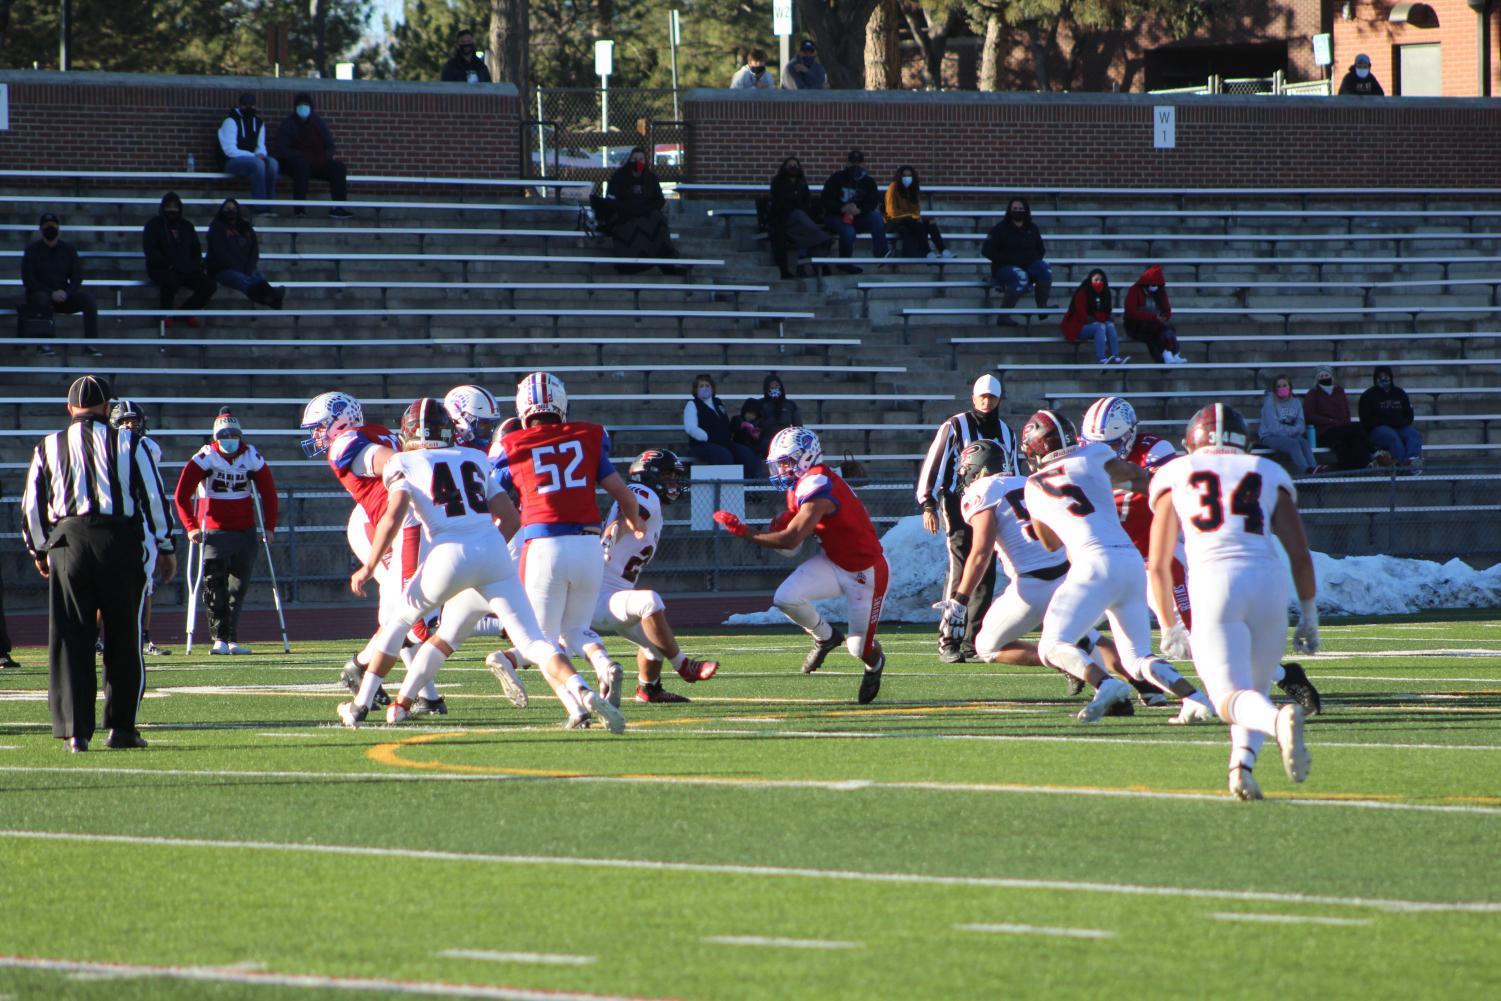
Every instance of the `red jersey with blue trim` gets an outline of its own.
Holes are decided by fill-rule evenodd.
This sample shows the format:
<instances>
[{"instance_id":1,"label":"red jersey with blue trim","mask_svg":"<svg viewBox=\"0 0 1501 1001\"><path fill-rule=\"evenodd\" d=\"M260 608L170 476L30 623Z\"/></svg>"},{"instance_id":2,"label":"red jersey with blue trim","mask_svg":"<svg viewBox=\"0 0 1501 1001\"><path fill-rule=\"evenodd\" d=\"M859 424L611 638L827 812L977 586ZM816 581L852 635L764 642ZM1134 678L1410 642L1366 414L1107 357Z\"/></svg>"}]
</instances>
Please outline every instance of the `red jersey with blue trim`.
<instances>
[{"instance_id":1,"label":"red jersey with blue trim","mask_svg":"<svg viewBox=\"0 0 1501 1001\"><path fill-rule=\"evenodd\" d=\"M834 564L844 570L855 572L869 569L885 560L883 549L866 509L845 481L824 464L817 464L810 468L787 493L787 509L795 514L803 504L822 497L832 500L836 509L818 521L814 528L825 553Z\"/></svg>"},{"instance_id":2,"label":"red jersey with blue trim","mask_svg":"<svg viewBox=\"0 0 1501 1001\"><path fill-rule=\"evenodd\" d=\"M380 476L366 476L359 472L361 465L358 461L363 453L372 446L384 446L400 453L400 444L387 427L377 424L367 424L359 427L348 429L341 433L329 447L328 461L339 482L365 512L372 526L379 522L387 506L388 494Z\"/></svg>"},{"instance_id":3,"label":"red jersey with blue trim","mask_svg":"<svg viewBox=\"0 0 1501 1001\"><path fill-rule=\"evenodd\" d=\"M1146 493L1117 489L1113 495L1121 523L1134 545L1145 559L1149 553L1151 526L1153 517ZM1125 460L1151 472L1181 453L1166 439L1149 433L1139 433Z\"/></svg>"},{"instance_id":4,"label":"red jersey with blue trim","mask_svg":"<svg viewBox=\"0 0 1501 1001\"><path fill-rule=\"evenodd\" d=\"M602 522L595 494L596 484L617 472L609 458L609 435L602 426L587 422L541 423L506 435L492 445L490 455L505 490L515 490L521 497L521 518L524 529L536 525L570 525L595 528Z\"/></svg>"}]
</instances>

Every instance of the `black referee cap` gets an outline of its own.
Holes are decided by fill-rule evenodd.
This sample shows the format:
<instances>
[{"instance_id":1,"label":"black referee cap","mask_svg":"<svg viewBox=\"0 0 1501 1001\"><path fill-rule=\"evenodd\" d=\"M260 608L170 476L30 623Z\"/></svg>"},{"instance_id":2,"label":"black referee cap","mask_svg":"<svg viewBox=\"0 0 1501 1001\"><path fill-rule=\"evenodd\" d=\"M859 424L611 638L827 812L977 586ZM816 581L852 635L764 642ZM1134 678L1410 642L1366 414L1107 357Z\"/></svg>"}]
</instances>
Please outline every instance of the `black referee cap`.
<instances>
[{"instance_id":1,"label":"black referee cap","mask_svg":"<svg viewBox=\"0 0 1501 1001\"><path fill-rule=\"evenodd\" d=\"M89 374L80 377L71 384L68 394L68 406L79 408L90 408L107 404L112 395L110 384L105 377Z\"/></svg>"}]
</instances>

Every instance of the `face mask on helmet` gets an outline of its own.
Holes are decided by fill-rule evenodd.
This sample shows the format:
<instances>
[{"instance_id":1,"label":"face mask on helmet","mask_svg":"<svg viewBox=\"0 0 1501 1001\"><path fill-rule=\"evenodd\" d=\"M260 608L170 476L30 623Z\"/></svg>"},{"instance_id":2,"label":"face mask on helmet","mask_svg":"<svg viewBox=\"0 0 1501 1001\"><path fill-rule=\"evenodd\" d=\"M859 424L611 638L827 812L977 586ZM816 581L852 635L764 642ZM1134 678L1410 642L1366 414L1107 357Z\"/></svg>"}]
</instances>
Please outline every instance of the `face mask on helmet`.
<instances>
[{"instance_id":1,"label":"face mask on helmet","mask_svg":"<svg viewBox=\"0 0 1501 1001\"><path fill-rule=\"evenodd\" d=\"M793 427L778 432L769 445L767 462L769 479L775 487L785 490L793 488L799 479L822 460L821 444L815 433L805 428Z\"/></svg>"},{"instance_id":2,"label":"face mask on helmet","mask_svg":"<svg viewBox=\"0 0 1501 1001\"><path fill-rule=\"evenodd\" d=\"M364 424L362 408L358 400L344 393L330 392L314 398L305 409L300 426L311 435L300 443L307 458L314 458L326 451L334 439L345 430Z\"/></svg>"}]
</instances>

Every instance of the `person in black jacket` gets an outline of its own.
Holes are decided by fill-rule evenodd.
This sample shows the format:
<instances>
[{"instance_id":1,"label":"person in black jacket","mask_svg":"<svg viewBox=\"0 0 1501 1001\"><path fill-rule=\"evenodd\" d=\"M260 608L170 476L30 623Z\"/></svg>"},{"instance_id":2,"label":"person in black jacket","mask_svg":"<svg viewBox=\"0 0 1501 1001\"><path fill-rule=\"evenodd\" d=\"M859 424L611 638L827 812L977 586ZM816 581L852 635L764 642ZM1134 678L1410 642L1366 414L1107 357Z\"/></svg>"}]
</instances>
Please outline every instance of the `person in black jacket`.
<instances>
[{"instance_id":1,"label":"person in black jacket","mask_svg":"<svg viewBox=\"0 0 1501 1001\"><path fill-rule=\"evenodd\" d=\"M697 462L713 465L742 465L746 480L758 479L764 472L761 456L751 449L734 441L730 418L716 394L716 384L709 374L699 374L694 379L692 396L685 406L683 420L684 429L689 439L689 450Z\"/></svg>"},{"instance_id":2,"label":"person in black jacket","mask_svg":"<svg viewBox=\"0 0 1501 1001\"><path fill-rule=\"evenodd\" d=\"M148 278L159 289L160 305L163 310L174 309L174 298L179 289L186 287L193 293L181 308L188 310L203 309L216 290L216 283L204 270L201 246L194 226L183 217L182 201L176 193L168 192L162 197L158 214L147 222L143 230L143 247ZM199 319L191 317L185 321L190 326L199 327ZM170 327L173 320L169 317L163 322Z\"/></svg>"},{"instance_id":3,"label":"person in black jacket","mask_svg":"<svg viewBox=\"0 0 1501 1001\"><path fill-rule=\"evenodd\" d=\"M251 221L234 198L224 199L218 214L208 228L207 269L220 284L240 291L254 302L276 308L282 308L285 291L271 286L258 269L259 252L258 240Z\"/></svg>"},{"instance_id":4,"label":"person in black jacket","mask_svg":"<svg viewBox=\"0 0 1501 1001\"><path fill-rule=\"evenodd\" d=\"M1037 307L1042 310L1047 307L1052 281L1050 266L1045 259L1045 244L1038 228L1032 220L1029 204L1025 198L1017 197L1010 201L1006 217L990 229L982 248L982 255L992 262L992 284L1003 293L1003 307L1012 309L1029 286L1033 288ZM1010 326L1018 325L1012 316L1001 316L997 325Z\"/></svg>"},{"instance_id":5,"label":"person in black jacket","mask_svg":"<svg viewBox=\"0 0 1501 1001\"><path fill-rule=\"evenodd\" d=\"M619 257L644 258L675 258L679 256L671 241L670 229L663 211L665 200L658 177L648 162L644 147L635 147L626 162L608 180L605 197L606 212L602 219L612 237L614 254ZM618 264L615 269L622 273L634 273L646 270L653 265ZM683 274L684 269L671 265L659 265L664 274Z\"/></svg>"},{"instance_id":6,"label":"person in black jacket","mask_svg":"<svg viewBox=\"0 0 1501 1001\"><path fill-rule=\"evenodd\" d=\"M40 216L39 227L41 238L29 244L23 253L22 280L27 307L34 314L49 320L54 313L83 313L85 338L98 338L97 307L94 298L82 289L82 265L76 248L60 239L60 220L54 213L46 212ZM38 348L39 354L52 356L54 350L45 344ZM83 352L97 358L101 353L93 346L86 346Z\"/></svg>"},{"instance_id":7,"label":"person in black jacket","mask_svg":"<svg viewBox=\"0 0 1501 1001\"><path fill-rule=\"evenodd\" d=\"M442 81L451 82L489 83L493 80L485 64L476 54L476 46L472 31L464 30L455 37L455 54L443 66L440 77Z\"/></svg>"},{"instance_id":8,"label":"person in black jacket","mask_svg":"<svg viewBox=\"0 0 1501 1001\"><path fill-rule=\"evenodd\" d=\"M799 159L795 157L787 157L771 181L767 212L767 228L773 256L783 278L795 278L798 262L805 252L827 247L833 237L818 224L815 217L818 213Z\"/></svg>"},{"instance_id":9,"label":"person in black jacket","mask_svg":"<svg viewBox=\"0 0 1501 1001\"><path fill-rule=\"evenodd\" d=\"M785 386L778 373L769 373L763 380L763 395L759 398L750 398L746 403L756 403L762 416L759 426L761 431L760 442L763 453L776 433L790 426L802 426L802 421L797 403L787 399Z\"/></svg>"},{"instance_id":10,"label":"person in black jacket","mask_svg":"<svg viewBox=\"0 0 1501 1001\"><path fill-rule=\"evenodd\" d=\"M1385 92L1381 85L1371 72L1371 61L1368 55L1362 53L1357 55L1351 67L1343 78L1338 91L1339 96L1355 95L1360 96L1384 96Z\"/></svg>"},{"instance_id":11,"label":"person in black jacket","mask_svg":"<svg viewBox=\"0 0 1501 1001\"><path fill-rule=\"evenodd\" d=\"M1383 364L1376 366L1373 372L1373 385L1362 393L1358 403L1359 424L1366 432L1373 447L1389 452L1399 467L1422 466L1422 437L1413 425L1414 411L1406 392L1395 384L1392 367Z\"/></svg>"},{"instance_id":12,"label":"person in black jacket","mask_svg":"<svg viewBox=\"0 0 1501 1001\"><path fill-rule=\"evenodd\" d=\"M299 202L306 200L310 177L329 182L331 201L347 200L347 168L343 161L335 158L335 141L325 121L314 111L311 93L299 92L294 99L294 109L279 125L275 140L275 148L282 172L290 174L293 180L293 199ZM346 208L337 205L329 211L329 216L336 219L349 219L353 215ZM305 215L305 209L299 205L293 209L296 216Z\"/></svg>"},{"instance_id":13,"label":"person in black jacket","mask_svg":"<svg viewBox=\"0 0 1501 1001\"><path fill-rule=\"evenodd\" d=\"M830 176L824 186L821 198L825 212L825 222L839 238L839 256L846 259L852 256L856 232L870 232L872 239L872 255L877 258L887 257L887 243L884 219L881 212L882 200L880 191L875 181L865 170L863 152L856 150L848 154L846 167ZM839 270L849 274L860 273L860 268L844 264Z\"/></svg>"}]
</instances>

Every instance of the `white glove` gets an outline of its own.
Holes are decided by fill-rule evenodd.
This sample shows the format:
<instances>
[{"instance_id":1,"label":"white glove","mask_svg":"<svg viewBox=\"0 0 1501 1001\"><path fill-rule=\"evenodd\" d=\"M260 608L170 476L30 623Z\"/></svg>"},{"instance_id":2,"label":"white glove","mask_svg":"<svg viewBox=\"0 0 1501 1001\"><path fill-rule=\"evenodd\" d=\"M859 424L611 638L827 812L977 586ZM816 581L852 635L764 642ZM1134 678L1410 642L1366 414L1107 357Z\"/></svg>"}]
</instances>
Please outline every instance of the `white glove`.
<instances>
[{"instance_id":1,"label":"white glove","mask_svg":"<svg viewBox=\"0 0 1501 1001\"><path fill-rule=\"evenodd\" d=\"M965 604L951 598L934 603L931 607L941 611L941 619L939 627L940 638L956 645L962 643L967 623L967 608Z\"/></svg>"},{"instance_id":2,"label":"white glove","mask_svg":"<svg viewBox=\"0 0 1501 1001\"><path fill-rule=\"evenodd\" d=\"M1316 654L1321 646L1318 628L1319 622L1316 601L1311 599L1300 602L1300 617L1294 632L1293 645L1295 652L1302 654Z\"/></svg>"},{"instance_id":3,"label":"white glove","mask_svg":"<svg viewBox=\"0 0 1501 1001\"><path fill-rule=\"evenodd\" d=\"M1177 621L1161 634L1160 649L1163 656L1170 660L1183 661L1192 659L1192 652L1189 633L1187 629L1181 621Z\"/></svg>"}]
</instances>

